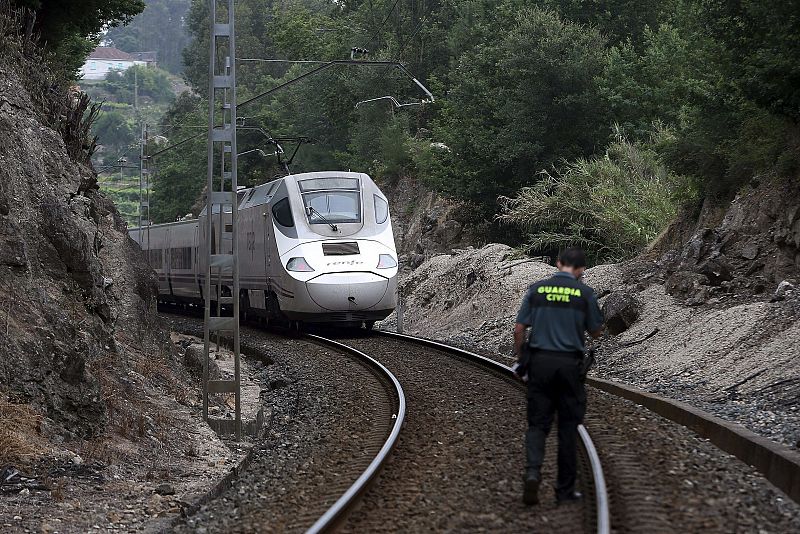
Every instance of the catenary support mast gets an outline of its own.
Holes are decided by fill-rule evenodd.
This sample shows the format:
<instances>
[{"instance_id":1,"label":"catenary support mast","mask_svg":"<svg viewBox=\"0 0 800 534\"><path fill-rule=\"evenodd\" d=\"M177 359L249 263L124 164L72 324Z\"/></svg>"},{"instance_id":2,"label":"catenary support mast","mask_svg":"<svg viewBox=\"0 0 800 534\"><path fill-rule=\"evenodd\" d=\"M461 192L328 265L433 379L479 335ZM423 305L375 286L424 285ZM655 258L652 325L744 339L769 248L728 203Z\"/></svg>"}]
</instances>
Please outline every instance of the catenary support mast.
<instances>
[{"instance_id":1,"label":"catenary support mast","mask_svg":"<svg viewBox=\"0 0 800 534\"><path fill-rule=\"evenodd\" d=\"M150 176L149 161L147 154L148 130L148 125L144 122L142 125L140 143L140 166L139 189L139 214L138 212L139 242L140 248L147 250L149 256L149 228L151 224L150 218L149 201ZM145 224L147 227L147 245L145 248L144 228Z\"/></svg>"},{"instance_id":2,"label":"catenary support mast","mask_svg":"<svg viewBox=\"0 0 800 534\"><path fill-rule=\"evenodd\" d=\"M213 428L224 433L235 433L239 440L241 435L239 308L238 222L236 124L236 86L234 0L210 0L210 32L209 89L207 196L204 239L204 302L203 416ZM234 357L234 380L209 380L211 333L227 332L232 336ZM233 394L235 398L235 418L231 429L227 419L209 419L209 398L210 394ZM215 317L211 317L212 300L217 300L219 313ZM221 127L216 127L218 115L217 98L221 100ZM215 180L215 159L218 155L220 172L219 181ZM232 308L232 316L221 317L221 311ZM230 208L231 222L230 229L224 220ZM212 274L216 276L216 288L212 283ZM219 215L215 224L215 206Z\"/></svg>"}]
</instances>

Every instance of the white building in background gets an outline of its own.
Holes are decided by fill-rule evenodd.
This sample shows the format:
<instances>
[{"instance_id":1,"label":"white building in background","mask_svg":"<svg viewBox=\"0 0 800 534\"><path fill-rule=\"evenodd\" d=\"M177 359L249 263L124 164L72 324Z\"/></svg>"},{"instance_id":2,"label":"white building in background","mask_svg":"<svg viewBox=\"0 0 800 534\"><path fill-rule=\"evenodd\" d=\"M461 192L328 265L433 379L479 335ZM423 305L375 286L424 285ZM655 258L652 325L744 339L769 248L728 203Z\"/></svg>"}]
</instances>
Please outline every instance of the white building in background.
<instances>
[{"instance_id":1,"label":"white building in background","mask_svg":"<svg viewBox=\"0 0 800 534\"><path fill-rule=\"evenodd\" d=\"M81 79L86 80L100 80L105 79L106 75L112 70L123 71L135 65L147 65L147 61L138 60L132 55L113 47L99 46L91 53L81 69Z\"/></svg>"}]
</instances>

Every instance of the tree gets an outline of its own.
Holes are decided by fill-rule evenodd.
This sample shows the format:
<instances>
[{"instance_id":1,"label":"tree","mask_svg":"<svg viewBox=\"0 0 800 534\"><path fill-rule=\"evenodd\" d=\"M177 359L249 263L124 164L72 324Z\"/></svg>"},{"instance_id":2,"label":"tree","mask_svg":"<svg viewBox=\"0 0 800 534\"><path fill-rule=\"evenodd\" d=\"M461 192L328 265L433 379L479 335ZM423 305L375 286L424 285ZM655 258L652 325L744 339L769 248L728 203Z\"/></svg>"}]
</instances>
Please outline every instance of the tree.
<instances>
[{"instance_id":1,"label":"tree","mask_svg":"<svg viewBox=\"0 0 800 534\"><path fill-rule=\"evenodd\" d=\"M174 96L170 80L164 70L137 65L122 71L110 71L106 76L105 82L102 86L117 97L116 101L134 104L134 94L137 84L140 97L148 97L157 103L170 103Z\"/></svg>"},{"instance_id":2,"label":"tree","mask_svg":"<svg viewBox=\"0 0 800 534\"><path fill-rule=\"evenodd\" d=\"M535 8L520 11L506 31L496 35L496 39L463 54L450 77L451 82L434 129L434 139L444 142L450 150L437 152L449 161L449 165L437 165L438 169L447 169L444 176L431 172L430 180L435 186L453 194L473 199L493 208L497 194L509 194L519 187L535 180L539 171L548 168L561 159L589 155L608 132L608 117L599 100L595 79L604 67L604 40L596 30L564 20L554 12Z\"/></svg>"},{"instance_id":3,"label":"tree","mask_svg":"<svg viewBox=\"0 0 800 534\"><path fill-rule=\"evenodd\" d=\"M606 38L613 44L620 44L630 42L635 45L639 43L647 29L657 28L664 19L665 15L673 10L675 2L671 0L546 0L541 3L556 10L566 19L583 24L597 27Z\"/></svg>"},{"instance_id":4,"label":"tree","mask_svg":"<svg viewBox=\"0 0 800 534\"><path fill-rule=\"evenodd\" d=\"M12 0L13 5L30 9L32 14L29 18L33 25L33 30L40 35L43 43L57 58L53 63L72 76L83 63L85 58L98 41L101 30L108 25L112 27L127 22L145 8L143 0Z\"/></svg>"},{"instance_id":5,"label":"tree","mask_svg":"<svg viewBox=\"0 0 800 534\"><path fill-rule=\"evenodd\" d=\"M205 158L206 136L200 135L177 149L167 151L153 158L150 168L154 169L153 190L151 194L151 218L156 222L170 222L190 212L194 204L204 189L207 173L207 159ZM205 117L204 108L206 104L202 99L188 93L183 93L176 100L172 107L162 118L161 130L169 134L169 144L177 144L196 135L199 130L191 128L172 128L176 125L191 126L204 124ZM151 154L164 147L151 146L147 151Z\"/></svg>"},{"instance_id":6,"label":"tree","mask_svg":"<svg viewBox=\"0 0 800 534\"><path fill-rule=\"evenodd\" d=\"M749 99L769 111L791 118L795 123L800 122L800 55L800 0L782 0L767 2L748 0L727 1L715 0L703 0L698 2L701 22L709 32L731 52L733 69L728 71L735 83Z\"/></svg>"},{"instance_id":7,"label":"tree","mask_svg":"<svg viewBox=\"0 0 800 534\"><path fill-rule=\"evenodd\" d=\"M101 112L93 125L93 132L103 146L110 146L123 148L135 145L138 139L138 134L135 125L128 115L118 110L111 110Z\"/></svg>"}]
</instances>

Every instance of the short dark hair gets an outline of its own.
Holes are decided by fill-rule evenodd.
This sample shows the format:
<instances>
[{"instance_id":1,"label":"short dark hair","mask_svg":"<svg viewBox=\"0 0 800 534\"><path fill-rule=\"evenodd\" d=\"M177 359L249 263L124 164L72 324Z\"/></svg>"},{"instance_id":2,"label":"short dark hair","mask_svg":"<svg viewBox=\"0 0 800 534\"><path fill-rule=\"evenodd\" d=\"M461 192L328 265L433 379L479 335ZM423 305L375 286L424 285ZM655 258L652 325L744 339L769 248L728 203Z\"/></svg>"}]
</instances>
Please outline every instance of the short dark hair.
<instances>
[{"instance_id":1,"label":"short dark hair","mask_svg":"<svg viewBox=\"0 0 800 534\"><path fill-rule=\"evenodd\" d=\"M562 265L575 268L586 267L587 264L585 252L579 247L570 247L563 250L559 253L558 260Z\"/></svg>"}]
</instances>

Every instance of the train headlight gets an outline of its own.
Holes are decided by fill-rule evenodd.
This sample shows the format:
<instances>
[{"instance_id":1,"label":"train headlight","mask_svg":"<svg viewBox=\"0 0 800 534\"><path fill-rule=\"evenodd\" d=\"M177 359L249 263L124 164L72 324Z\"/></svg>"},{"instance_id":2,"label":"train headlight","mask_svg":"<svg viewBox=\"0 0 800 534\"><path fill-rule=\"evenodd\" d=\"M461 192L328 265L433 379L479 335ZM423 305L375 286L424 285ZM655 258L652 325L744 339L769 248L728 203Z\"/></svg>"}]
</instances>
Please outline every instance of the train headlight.
<instances>
[{"instance_id":1,"label":"train headlight","mask_svg":"<svg viewBox=\"0 0 800 534\"><path fill-rule=\"evenodd\" d=\"M380 254L378 263L377 268L380 269L385 269L397 267L398 263L391 255L387 254Z\"/></svg>"},{"instance_id":2,"label":"train headlight","mask_svg":"<svg viewBox=\"0 0 800 534\"><path fill-rule=\"evenodd\" d=\"M303 257L294 257L289 260L286 265L286 269L289 271L302 272L313 272L314 270L306 261Z\"/></svg>"}]
</instances>

